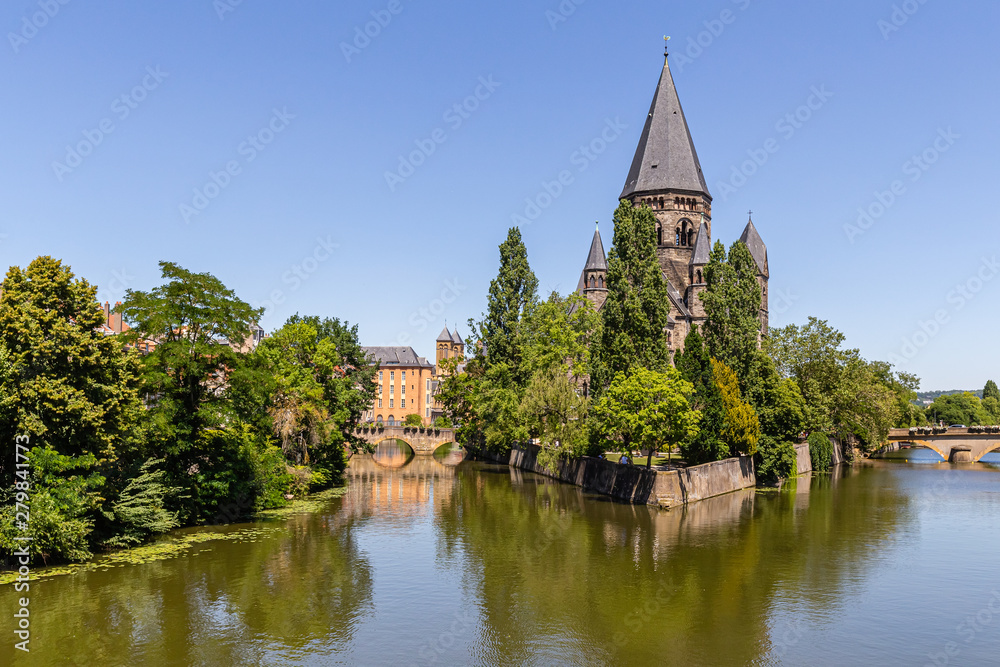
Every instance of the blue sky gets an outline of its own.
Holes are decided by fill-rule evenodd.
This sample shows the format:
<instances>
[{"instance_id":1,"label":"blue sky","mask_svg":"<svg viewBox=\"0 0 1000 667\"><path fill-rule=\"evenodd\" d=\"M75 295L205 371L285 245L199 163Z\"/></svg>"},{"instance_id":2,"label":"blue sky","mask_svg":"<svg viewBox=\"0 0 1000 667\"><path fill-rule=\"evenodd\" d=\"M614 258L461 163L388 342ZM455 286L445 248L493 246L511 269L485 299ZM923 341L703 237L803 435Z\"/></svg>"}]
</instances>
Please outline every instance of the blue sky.
<instances>
[{"instance_id":1,"label":"blue sky","mask_svg":"<svg viewBox=\"0 0 1000 667\"><path fill-rule=\"evenodd\" d=\"M428 357L441 327L480 315L508 226L565 170L573 178L522 231L543 292L574 290L597 219L610 247L611 220L660 71L663 34L671 34L672 70L712 194L714 237L729 243L741 233L749 208L770 252L772 324L804 323L811 314L830 321L868 358L891 359L923 379L923 389L980 388L989 377L1000 379L997 348L1000 237L993 198L999 150L996 26L1000 7L992 2L845 0L835 3L714 0L707 2L507 2L190 0L178 2L13 1L0 8L2 95L0 99L0 265L25 265L40 253L62 258L113 302L128 288L147 289L159 283L158 260L213 273L251 304L268 306L265 328L274 329L293 313L331 315L359 324L364 344L408 344ZM577 153L604 134L601 154Z\"/></svg>"}]
</instances>

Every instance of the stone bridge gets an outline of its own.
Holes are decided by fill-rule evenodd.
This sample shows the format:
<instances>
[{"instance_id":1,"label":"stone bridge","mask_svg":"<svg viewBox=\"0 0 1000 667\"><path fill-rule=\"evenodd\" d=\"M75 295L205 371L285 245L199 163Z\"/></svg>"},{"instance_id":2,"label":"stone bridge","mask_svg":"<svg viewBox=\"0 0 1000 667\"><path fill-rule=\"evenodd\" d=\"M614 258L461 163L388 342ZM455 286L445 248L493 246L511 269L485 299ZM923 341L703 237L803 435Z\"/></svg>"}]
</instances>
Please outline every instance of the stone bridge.
<instances>
[{"instance_id":1,"label":"stone bridge","mask_svg":"<svg viewBox=\"0 0 1000 667\"><path fill-rule=\"evenodd\" d=\"M417 455L430 455L442 445L455 442L455 436L454 429L448 428L390 426L370 426L357 428L354 434L374 446L385 440L401 440L411 447Z\"/></svg>"},{"instance_id":2,"label":"stone bridge","mask_svg":"<svg viewBox=\"0 0 1000 667\"><path fill-rule=\"evenodd\" d=\"M911 429L903 428L890 430L889 439L890 447L905 443L929 448L941 455L945 460L954 463L963 463L978 462L988 453L1000 449L1000 430L995 427L975 427L971 428L957 428L937 429L923 428Z\"/></svg>"}]
</instances>

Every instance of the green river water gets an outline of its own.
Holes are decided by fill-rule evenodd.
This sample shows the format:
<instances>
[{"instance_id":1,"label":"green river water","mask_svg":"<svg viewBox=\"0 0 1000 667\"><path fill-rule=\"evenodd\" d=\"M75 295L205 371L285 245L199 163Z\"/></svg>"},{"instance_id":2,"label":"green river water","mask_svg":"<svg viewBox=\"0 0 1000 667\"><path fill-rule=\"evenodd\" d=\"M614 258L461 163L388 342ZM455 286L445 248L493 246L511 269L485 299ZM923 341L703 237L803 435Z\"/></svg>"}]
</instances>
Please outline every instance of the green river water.
<instances>
[{"instance_id":1,"label":"green river water","mask_svg":"<svg viewBox=\"0 0 1000 667\"><path fill-rule=\"evenodd\" d=\"M355 456L349 468L347 493L304 512L253 523L178 530L168 541L193 534L199 541L165 559L142 563L101 559L77 572L31 582L31 653L13 650L17 592L10 585L0 586L0 665L772 665L1000 665L1000 462L951 467L926 450L899 452L896 457L800 478L779 491L734 493L669 512L618 503L539 476L502 466L461 460L461 453L414 458L403 448L383 445L375 457Z\"/></svg>"}]
</instances>

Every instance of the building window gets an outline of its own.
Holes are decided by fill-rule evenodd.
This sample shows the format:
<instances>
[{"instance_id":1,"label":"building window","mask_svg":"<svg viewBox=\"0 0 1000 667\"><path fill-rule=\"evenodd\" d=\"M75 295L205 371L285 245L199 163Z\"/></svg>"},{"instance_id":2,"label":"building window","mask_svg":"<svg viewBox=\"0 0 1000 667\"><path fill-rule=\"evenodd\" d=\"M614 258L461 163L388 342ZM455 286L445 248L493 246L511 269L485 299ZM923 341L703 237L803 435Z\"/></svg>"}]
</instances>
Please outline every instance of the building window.
<instances>
[{"instance_id":1,"label":"building window","mask_svg":"<svg viewBox=\"0 0 1000 667\"><path fill-rule=\"evenodd\" d=\"M394 371L390 371L390 383L394 383L395 379L395 375Z\"/></svg>"},{"instance_id":2,"label":"building window","mask_svg":"<svg viewBox=\"0 0 1000 667\"><path fill-rule=\"evenodd\" d=\"M425 408L425 417L429 418L430 416L430 408L428 407L429 408Z\"/></svg>"},{"instance_id":3,"label":"building window","mask_svg":"<svg viewBox=\"0 0 1000 667\"><path fill-rule=\"evenodd\" d=\"M383 406L383 399L379 398L377 407L381 409Z\"/></svg>"},{"instance_id":4,"label":"building window","mask_svg":"<svg viewBox=\"0 0 1000 667\"><path fill-rule=\"evenodd\" d=\"M407 372L403 371L401 373L401 381L404 385L405 384L406 378L406 373Z\"/></svg>"},{"instance_id":5,"label":"building window","mask_svg":"<svg viewBox=\"0 0 1000 667\"><path fill-rule=\"evenodd\" d=\"M394 385L391 384L389 388L389 394L391 398L394 394Z\"/></svg>"},{"instance_id":6,"label":"building window","mask_svg":"<svg viewBox=\"0 0 1000 667\"><path fill-rule=\"evenodd\" d=\"M657 230L657 244L659 245L663 245L663 232L662 227L658 227Z\"/></svg>"},{"instance_id":7,"label":"building window","mask_svg":"<svg viewBox=\"0 0 1000 667\"><path fill-rule=\"evenodd\" d=\"M378 387L378 393L381 395L383 392L383 386L380 384Z\"/></svg>"},{"instance_id":8,"label":"building window","mask_svg":"<svg viewBox=\"0 0 1000 667\"><path fill-rule=\"evenodd\" d=\"M383 371L380 370L379 373L379 383L381 384L383 381Z\"/></svg>"},{"instance_id":9,"label":"building window","mask_svg":"<svg viewBox=\"0 0 1000 667\"><path fill-rule=\"evenodd\" d=\"M405 398L401 398L400 404L400 408L403 409L405 408Z\"/></svg>"},{"instance_id":10,"label":"building window","mask_svg":"<svg viewBox=\"0 0 1000 667\"><path fill-rule=\"evenodd\" d=\"M599 276L598 280L598 284L599 288L604 288L604 280L603 276Z\"/></svg>"},{"instance_id":11,"label":"building window","mask_svg":"<svg viewBox=\"0 0 1000 667\"><path fill-rule=\"evenodd\" d=\"M391 410L394 406L394 399L390 398L389 401L389 407ZM392 419L391 415L390 417L390 421Z\"/></svg>"}]
</instances>

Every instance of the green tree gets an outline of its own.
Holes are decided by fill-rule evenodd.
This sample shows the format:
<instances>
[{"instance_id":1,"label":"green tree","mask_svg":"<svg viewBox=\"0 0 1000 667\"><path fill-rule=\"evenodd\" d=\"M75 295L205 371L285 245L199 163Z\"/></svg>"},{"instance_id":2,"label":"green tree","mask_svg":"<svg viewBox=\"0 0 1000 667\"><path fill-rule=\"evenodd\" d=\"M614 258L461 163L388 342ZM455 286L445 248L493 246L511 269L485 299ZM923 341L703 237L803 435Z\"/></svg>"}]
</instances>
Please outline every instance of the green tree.
<instances>
[{"instance_id":1,"label":"green tree","mask_svg":"<svg viewBox=\"0 0 1000 667\"><path fill-rule=\"evenodd\" d=\"M408 427L419 427L423 425L423 420L419 414L412 413L405 416L403 424Z\"/></svg>"},{"instance_id":2,"label":"green tree","mask_svg":"<svg viewBox=\"0 0 1000 667\"><path fill-rule=\"evenodd\" d=\"M725 425L722 435L724 441L728 443L732 452L747 456L755 454L761 433L759 419L753 407L742 398L737 376L733 370L723 363L713 358L711 362L715 382L721 395L725 418Z\"/></svg>"},{"instance_id":3,"label":"green tree","mask_svg":"<svg viewBox=\"0 0 1000 667\"><path fill-rule=\"evenodd\" d=\"M762 433L780 441L796 441L805 428L807 407L801 392L794 380L780 377L772 360L762 352L758 352L756 385L759 404L757 408Z\"/></svg>"},{"instance_id":4,"label":"green tree","mask_svg":"<svg viewBox=\"0 0 1000 667\"><path fill-rule=\"evenodd\" d=\"M601 312L602 324L592 350L591 390L595 397L600 397L620 373L629 373L638 367L661 372L669 366L670 357L665 334L668 325L669 299L666 283L656 255L655 216L648 206L637 207L622 199L614 215L614 237L608 260L607 286L608 296Z\"/></svg>"},{"instance_id":5,"label":"green tree","mask_svg":"<svg viewBox=\"0 0 1000 667\"><path fill-rule=\"evenodd\" d=\"M500 264L498 276L490 283L487 312L483 321L472 329L486 349L486 362L488 366L506 364L513 374L513 378L522 388L526 382L521 367L523 352L521 346L520 328L522 317L536 303L538 282L528 263L527 252L518 227L512 227L508 232L507 238L500 246Z\"/></svg>"},{"instance_id":6,"label":"green tree","mask_svg":"<svg viewBox=\"0 0 1000 667\"><path fill-rule=\"evenodd\" d=\"M985 385L982 398L985 400L989 398L993 398L1000 402L1000 389L993 380L988 380Z\"/></svg>"},{"instance_id":7,"label":"green tree","mask_svg":"<svg viewBox=\"0 0 1000 667\"><path fill-rule=\"evenodd\" d=\"M749 396L761 329L760 313L762 296L758 280L756 263L745 244L738 241L731 246L728 257L721 242L716 242L710 255L710 260L704 271L706 288L700 295L707 317L704 327L704 339L710 355L730 367L737 375L742 391Z\"/></svg>"},{"instance_id":8,"label":"green tree","mask_svg":"<svg viewBox=\"0 0 1000 667\"><path fill-rule=\"evenodd\" d=\"M755 463L757 483L760 486L775 486L783 479L789 478L796 473L797 465L797 455L794 445L790 442L777 440L768 435L762 435L759 442L758 452L755 456Z\"/></svg>"},{"instance_id":9,"label":"green tree","mask_svg":"<svg viewBox=\"0 0 1000 667\"><path fill-rule=\"evenodd\" d=\"M552 369L533 375L520 406L529 432L540 440L541 448L537 461L547 469L554 471L559 460L578 457L586 454L587 434L585 429L588 400L579 395L575 385L566 374Z\"/></svg>"},{"instance_id":10,"label":"green tree","mask_svg":"<svg viewBox=\"0 0 1000 667\"><path fill-rule=\"evenodd\" d=\"M143 543L150 538L168 531L179 525L177 513L168 511L165 506L165 500L173 496L180 490L168 487L165 483L166 472L155 468L164 462L159 459L150 458L141 465L135 476L131 477L117 500L112 504L109 518L117 528L112 536L104 542L107 547L128 547Z\"/></svg>"},{"instance_id":11,"label":"green tree","mask_svg":"<svg viewBox=\"0 0 1000 667\"><path fill-rule=\"evenodd\" d=\"M673 445L688 440L696 433L701 414L691 408L688 399L694 389L691 383L683 379L675 368L667 367L662 373L637 366L629 373L618 373L604 394L593 407L594 425L605 444L605 450L621 446L627 452L634 448L648 449L647 468L651 465L653 451L663 444Z\"/></svg>"},{"instance_id":12,"label":"green tree","mask_svg":"<svg viewBox=\"0 0 1000 667\"><path fill-rule=\"evenodd\" d=\"M576 383L581 383L590 375L590 346L600 324L600 317L589 300L577 293L564 298L554 291L546 301L533 304L527 310L522 325L522 346L524 357L524 365L527 376L531 378L540 373L547 374L558 371L568 373Z\"/></svg>"},{"instance_id":13,"label":"green tree","mask_svg":"<svg viewBox=\"0 0 1000 667\"><path fill-rule=\"evenodd\" d=\"M145 393L152 406L150 415L163 442L168 463L187 465L194 462L184 460L183 452L200 437L202 430L223 424L226 405L225 388L229 370L240 364L240 353L234 348L242 348L251 334L251 326L262 314L262 309L253 309L211 274L191 272L171 262L160 262L161 274L166 283L148 292L128 290L119 310L132 328L123 337L131 344L155 343L155 348L143 357Z\"/></svg>"},{"instance_id":14,"label":"green tree","mask_svg":"<svg viewBox=\"0 0 1000 667\"><path fill-rule=\"evenodd\" d=\"M946 425L955 424L963 424L967 426L980 425L991 421L991 415L984 409L981 401L976 395L970 392L962 392L962 393L943 395L937 397L931 405L927 407L925 411L929 420L935 423L942 420Z\"/></svg>"},{"instance_id":15,"label":"green tree","mask_svg":"<svg viewBox=\"0 0 1000 667\"><path fill-rule=\"evenodd\" d=\"M452 428L453 425L451 420L445 416L439 416L434 420L433 424L434 428L440 428L438 429L448 428Z\"/></svg>"},{"instance_id":16,"label":"green tree","mask_svg":"<svg viewBox=\"0 0 1000 667\"><path fill-rule=\"evenodd\" d=\"M725 426L725 418L721 395L713 375L712 364L697 325L693 325L688 335L685 339L683 352L675 357L676 367L684 379L692 384L694 390L689 399L692 408L700 412L702 416L698 430L692 437L681 443L681 453L688 465L696 465L724 459L729 456L729 448L723 439L723 433Z\"/></svg>"},{"instance_id":17,"label":"green tree","mask_svg":"<svg viewBox=\"0 0 1000 667\"><path fill-rule=\"evenodd\" d=\"M11 266L0 288L0 346L4 351L0 360L0 440L13 444L15 436L28 435L32 444L47 447L64 456L95 456L99 465L108 467L140 445L139 429L143 413L138 391L140 379L137 357L123 347L121 340L98 331L105 318L96 298L97 287L75 277L69 267L45 255L32 261L26 269ZM0 485L5 488L14 483L14 457L0 457Z\"/></svg>"},{"instance_id":18,"label":"green tree","mask_svg":"<svg viewBox=\"0 0 1000 667\"><path fill-rule=\"evenodd\" d=\"M814 471L826 472L830 468L832 461L833 447L829 437L825 434L820 432L813 432L808 437L808 441L812 466Z\"/></svg>"}]
</instances>

